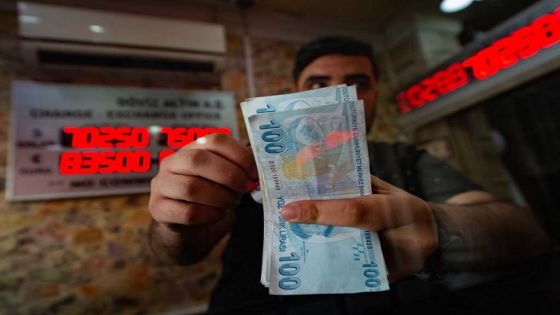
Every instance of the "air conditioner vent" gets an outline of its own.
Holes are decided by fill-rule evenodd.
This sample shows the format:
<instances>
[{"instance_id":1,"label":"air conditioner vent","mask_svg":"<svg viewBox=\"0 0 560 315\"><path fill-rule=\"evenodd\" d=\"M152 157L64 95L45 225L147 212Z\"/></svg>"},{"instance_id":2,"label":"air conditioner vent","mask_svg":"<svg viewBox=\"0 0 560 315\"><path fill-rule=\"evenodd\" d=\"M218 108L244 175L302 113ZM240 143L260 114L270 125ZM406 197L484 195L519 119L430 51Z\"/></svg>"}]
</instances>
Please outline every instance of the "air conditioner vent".
<instances>
[{"instance_id":1,"label":"air conditioner vent","mask_svg":"<svg viewBox=\"0 0 560 315\"><path fill-rule=\"evenodd\" d=\"M24 61L31 66L45 67L76 68L83 67L105 69L111 68L120 69L179 71L187 73L218 73L223 63L226 50L225 29L223 25L212 23L207 23L119 13L46 4L18 2L20 44Z\"/></svg>"},{"instance_id":2,"label":"air conditioner vent","mask_svg":"<svg viewBox=\"0 0 560 315\"><path fill-rule=\"evenodd\" d=\"M80 52L66 52L51 50L40 49L36 52L39 65L55 65L78 66L106 67L113 68L139 69L150 70L178 71L201 72L215 72L215 66L213 62L207 61L182 60L176 59L168 59L152 57L118 55L100 54L95 54Z\"/></svg>"}]
</instances>

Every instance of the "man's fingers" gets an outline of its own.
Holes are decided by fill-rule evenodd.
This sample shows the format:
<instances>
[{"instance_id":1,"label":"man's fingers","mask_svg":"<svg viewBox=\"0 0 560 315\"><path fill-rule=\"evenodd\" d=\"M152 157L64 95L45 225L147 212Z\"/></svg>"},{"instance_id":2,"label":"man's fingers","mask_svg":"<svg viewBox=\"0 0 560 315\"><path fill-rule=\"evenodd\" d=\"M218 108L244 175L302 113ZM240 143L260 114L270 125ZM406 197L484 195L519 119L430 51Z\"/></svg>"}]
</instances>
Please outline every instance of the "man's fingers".
<instances>
[{"instance_id":1,"label":"man's fingers","mask_svg":"<svg viewBox=\"0 0 560 315\"><path fill-rule=\"evenodd\" d=\"M189 203L166 198L160 198L150 205L150 211L153 218L155 220L162 223L187 225L200 224L207 224L215 222L221 219L225 214L224 210L197 204Z\"/></svg>"},{"instance_id":2,"label":"man's fingers","mask_svg":"<svg viewBox=\"0 0 560 315\"><path fill-rule=\"evenodd\" d=\"M221 208L232 208L238 205L240 200L241 194L228 189L220 185L200 177L180 175L170 173L154 177L152 184L151 191L156 191L164 197L181 201L191 202L212 207Z\"/></svg>"},{"instance_id":3,"label":"man's fingers","mask_svg":"<svg viewBox=\"0 0 560 315\"><path fill-rule=\"evenodd\" d=\"M373 213L367 210L367 206L363 204L363 200L359 198L354 199L320 200L298 201L285 206L282 212L283 217L288 221L302 223L313 223L326 225L349 226L364 228L371 228L375 230L378 227L372 227L371 224L373 217L370 217Z\"/></svg>"},{"instance_id":4,"label":"man's fingers","mask_svg":"<svg viewBox=\"0 0 560 315\"><path fill-rule=\"evenodd\" d=\"M312 223L325 225L348 226L362 228L374 231L378 231L409 224L423 218L427 214L428 208L422 204L420 200L412 196L370 195L351 199L323 200L314 200L293 202L285 206L282 212L283 217L290 222L303 223Z\"/></svg>"},{"instance_id":5,"label":"man's fingers","mask_svg":"<svg viewBox=\"0 0 560 315\"><path fill-rule=\"evenodd\" d=\"M162 166L168 171L174 174L192 176L196 176L204 178L227 187L238 192L247 192L247 188L250 181L245 171L236 164L209 150L195 149L181 150L164 160L165 165Z\"/></svg>"},{"instance_id":6,"label":"man's fingers","mask_svg":"<svg viewBox=\"0 0 560 315\"><path fill-rule=\"evenodd\" d=\"M199 149L208 150L230 161L238 166L244 171L250 179L254 180L258 179L258 173L251 149L243 145L239 142L231 137L223 134L216 133L198 139L187 146L188 149Z\"/></svg>"}]
</instances>

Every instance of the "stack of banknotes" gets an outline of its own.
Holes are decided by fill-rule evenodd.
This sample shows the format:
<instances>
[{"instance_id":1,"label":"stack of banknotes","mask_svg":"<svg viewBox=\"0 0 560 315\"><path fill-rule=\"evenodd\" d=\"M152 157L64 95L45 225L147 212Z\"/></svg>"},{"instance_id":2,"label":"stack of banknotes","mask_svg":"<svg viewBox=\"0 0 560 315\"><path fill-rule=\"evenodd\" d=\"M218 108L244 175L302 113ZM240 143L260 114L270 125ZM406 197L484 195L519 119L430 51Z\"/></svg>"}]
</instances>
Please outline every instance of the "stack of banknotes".
<instances>
[{"instance_id":1,"label":"stack of banknotes","mask_svg":"<svg viewBox=\"0 0 560 315\"><path fill-rule=\"evenodd\" d=\"M264 232L261 283L269 288L270 294L283 295L349 293L382 291L388 290L387 273L378 237L375 232L347 227L288 223L281 215L283 206L294 201L354 198L372 193L371 187L363 101L357 100L356 87L340 85L296 93L247 99L241 105L249 137L259 172L260 190L253 193L254 198L263 203L264 215Z\"/></svg>"}]
</instances>

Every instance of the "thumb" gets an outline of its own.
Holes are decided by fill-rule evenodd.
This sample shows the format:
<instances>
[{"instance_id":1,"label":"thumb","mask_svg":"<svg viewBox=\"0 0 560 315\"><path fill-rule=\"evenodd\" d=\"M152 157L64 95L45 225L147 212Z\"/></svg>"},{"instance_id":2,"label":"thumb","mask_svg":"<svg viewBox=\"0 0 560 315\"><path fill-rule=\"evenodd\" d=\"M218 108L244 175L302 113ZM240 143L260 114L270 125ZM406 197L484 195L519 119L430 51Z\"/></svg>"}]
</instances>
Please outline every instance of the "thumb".
<instances>
[{"instance_id":1,"label":"thumb","mask_svg":"<svg viewBox=\"0 0 560 315\"><path fill-rule=\"evenodd\" d=\"M371 175L370 178L371 176L372 193L377 194L389 194L400 193L404 192L403 190L386 182L382 180L378 177Z\"/></svg>"}]
</instances>

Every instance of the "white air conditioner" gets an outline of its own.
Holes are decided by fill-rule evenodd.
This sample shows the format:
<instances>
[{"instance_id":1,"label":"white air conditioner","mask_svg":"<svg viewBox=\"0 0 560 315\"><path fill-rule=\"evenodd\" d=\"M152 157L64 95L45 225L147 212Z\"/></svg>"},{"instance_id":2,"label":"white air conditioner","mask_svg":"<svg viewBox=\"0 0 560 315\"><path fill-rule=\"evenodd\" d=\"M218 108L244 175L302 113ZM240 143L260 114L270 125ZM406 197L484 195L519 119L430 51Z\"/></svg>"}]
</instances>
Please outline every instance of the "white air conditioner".
<instances>
[{"instance_id":1,"label":"white air conditioner","mask_svg":"<svg viewBox=\"0 0 560 315\"><path fill-rule=\"evenodd\" d=\"M200 72L214 72L223 58L226 48L224 26L217 24L169 19L85 9L25 2L18 2L20 44L25 62L39 66L63 65L68 66L89 66L102 67L153 68Z\"/></svg>"}]
</instances>

